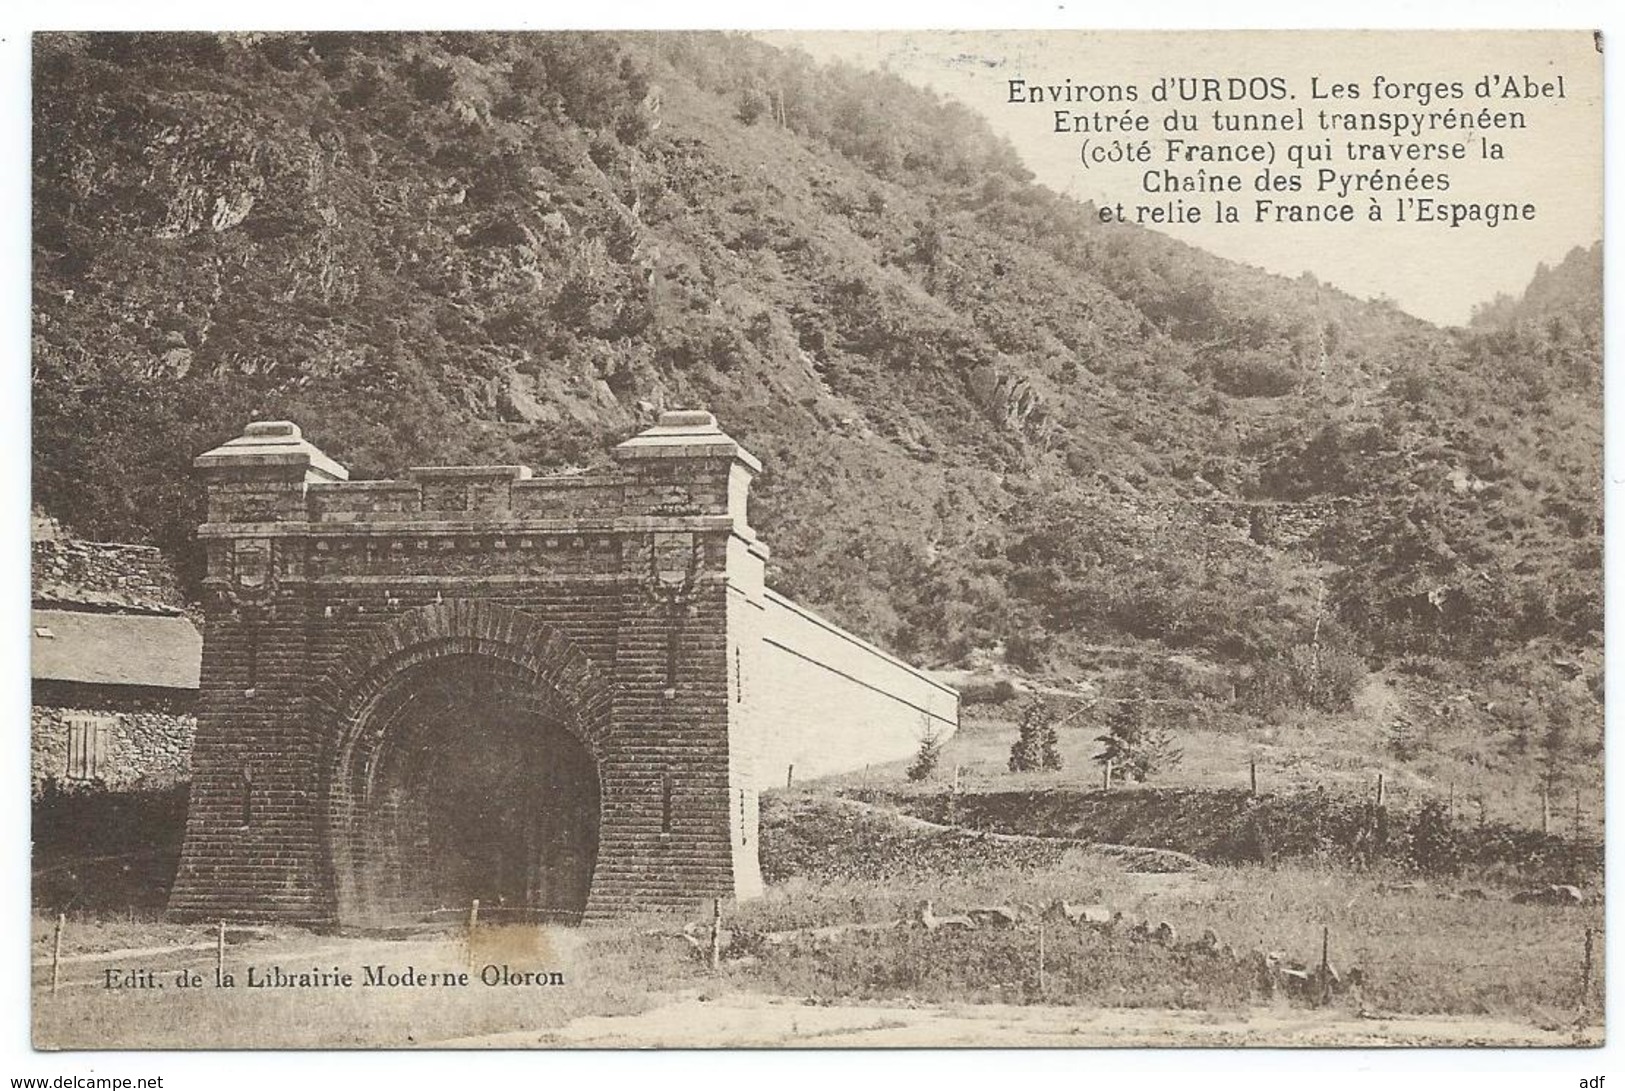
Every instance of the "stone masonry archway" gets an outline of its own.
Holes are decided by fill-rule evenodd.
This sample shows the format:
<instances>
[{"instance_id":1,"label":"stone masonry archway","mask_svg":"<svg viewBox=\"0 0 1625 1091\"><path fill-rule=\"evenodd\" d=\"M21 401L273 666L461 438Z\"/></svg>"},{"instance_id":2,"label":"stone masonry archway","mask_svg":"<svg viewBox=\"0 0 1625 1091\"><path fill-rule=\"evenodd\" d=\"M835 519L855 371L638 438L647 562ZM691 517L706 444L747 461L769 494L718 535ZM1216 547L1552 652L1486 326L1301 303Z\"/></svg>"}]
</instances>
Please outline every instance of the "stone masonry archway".
<instances>
[{"instance_id":1,"label":"stone masonry archway","mask_svg":"<svg viewBox=\"0 0 1625 1091\"><path fill-rule=\"evenodd\" d=\"M337 697L328 774L326 839L340 924L380 924L417 919L466 906L475 898L491 908L556 919L578 919L588 906L599 837L601 794L597 754L608 732L609 690L585 656L562 635L517 610L486 602L456 601L418 608L392 620L375 638L336 669L323 692Z\"/></svg>"}]
</instances>

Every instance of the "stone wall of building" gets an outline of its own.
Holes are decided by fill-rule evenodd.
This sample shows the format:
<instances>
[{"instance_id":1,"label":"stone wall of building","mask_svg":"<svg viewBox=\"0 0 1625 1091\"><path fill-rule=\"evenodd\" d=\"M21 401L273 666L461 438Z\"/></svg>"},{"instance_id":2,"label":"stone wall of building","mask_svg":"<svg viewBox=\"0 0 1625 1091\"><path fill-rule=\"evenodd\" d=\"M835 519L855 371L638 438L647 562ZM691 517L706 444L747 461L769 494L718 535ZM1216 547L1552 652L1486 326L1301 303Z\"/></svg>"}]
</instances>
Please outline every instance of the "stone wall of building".
<instances>
[{"instance_id":1,"label":"stone wall of building","mask_svg":"<svg viewBox=\"0 0 1625 1091\"><path fill-rule=\"evenodd\" d=\"M156 547L130 544L91 542L63 537L34 539L31 546L33 598L36 605L54 605L122 611L182 612L185 604L172 568Z\"/></svg>"},{"instance_id":2,"label":"stone wall of building","mask_svg":"<svg viewBox=\"0 0 1625 1091\"><path fill-rule=\"evenodd\" d=\"M761 645L762 705L759 712L761 786L768 787L785 784L792 765L797 780L855 770L912 756L928 732L945 739L958 728L958 692L776 593L767 591Z\"/></svg>"},{"instance_id":3,"label":"stone wall of building","mask_svg":"<svg viewBox=\"0 0 1625 1091\"><path fill-rule=\"evenodd\" d=\"M126 686L106 686L36 680L33 692L31 735L31 779L36 795L44 781L71 782L69 763L70 721L92 718L106 724L105 749L98 757L96 778L112 789L166 787L186 780L190 772L190 748L195 728L194 697L192 693Z\"/></svg>"}]
</instances>

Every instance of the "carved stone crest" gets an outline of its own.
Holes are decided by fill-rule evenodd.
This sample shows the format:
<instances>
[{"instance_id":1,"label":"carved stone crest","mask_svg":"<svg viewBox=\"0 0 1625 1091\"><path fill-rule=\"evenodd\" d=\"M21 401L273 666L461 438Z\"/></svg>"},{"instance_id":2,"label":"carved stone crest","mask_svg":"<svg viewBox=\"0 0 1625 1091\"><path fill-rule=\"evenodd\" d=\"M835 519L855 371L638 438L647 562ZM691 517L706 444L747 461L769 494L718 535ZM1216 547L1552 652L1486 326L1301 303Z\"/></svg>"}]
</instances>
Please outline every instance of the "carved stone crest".
<instances>
[{"instance_id":1,"label":"carved stone crest","mask_svg":"<svg viewBox=\"0 0 1625 1091\"><path fill-rule=\"evenodd\" d=\"M661 598L676 601L692 587L700 568L700 547L693 533L657 531L651 535L648 579L651 589Z\"/></svg>"},{"instance_id":2,"label":"carved stone crest","mask_svg":"<svg viewBox=\"0 0 1625 1091\"><path fill-rule=\"evenodd\" d=\"M231 555L231 581L225 597L235 605L262 605L270 601L276 588L277 578L272 542L268 539L238 539L233 543Z\"/></svg>"}]
</instances>

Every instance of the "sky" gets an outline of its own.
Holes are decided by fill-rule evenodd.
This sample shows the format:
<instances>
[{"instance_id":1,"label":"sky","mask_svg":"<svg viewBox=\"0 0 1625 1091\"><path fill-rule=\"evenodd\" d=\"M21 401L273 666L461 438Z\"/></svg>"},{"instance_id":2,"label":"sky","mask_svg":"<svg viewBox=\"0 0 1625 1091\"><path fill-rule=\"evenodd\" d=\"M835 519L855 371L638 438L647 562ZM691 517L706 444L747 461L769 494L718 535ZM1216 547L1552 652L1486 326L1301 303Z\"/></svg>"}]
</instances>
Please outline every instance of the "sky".
<instances>
[{"instance_id":1,"label":"sky","mask_svg":"<svg viewBox=\"0 0 1625 1091\"><path fill-rule=\"evenodd\" d=\"M1293 277L1306 271L1361 298L1387 297L1412 314L1443 324L1463 324L1476 304L1524 289L1539 263L1556 264L1574 245L1588 246L1602 234L1602 59L1590 31L1502 32L1205 32L916 30L768 32L762 38L815 56L884 70L963 102L1011 140L1039 181L1057 191L1138 217L1138 209L1195 208L1203 222L1154 225L1156 229L1231 259ZM1355 223L1280 223L1272 206L1257 223L1257 199L1296 205L1346 203L1336 189L1315 192L1322 168L1345 176L1373 169L1349 160L1349 140L1365 145L1461 144L1467 158L1439 161L1433 149L1379 165L1384 174L1434 176L1433 189L1350 193ZM1395 202L1408 195L1453 204L1534 205L1533 219L1501 224L1417 222L1414 204L1397 223ZM1320 111L1422 115L1427 131L1402 136L1323 130ZM1145 173L1162 189L1170 166L1185 181L1198 173L1235 175L1242 191L1235 194L1146 193ZM1305 130L1218 134L1213 116L1264 115L1295 120L1301 107ZM1273 141L1274 163L1203 164L1207 149L1256 144ZM1303 191L1261 193L1254 188L1263 170L1278 178L1300 172L1288 159L1294 144L1302 149ZM1082 164L1086 138L1093 157L1122 142L1148 160ZM1179 103L1179 90L1202 78L1218 80L1220 100ZM1522 129L1480 129L1483 109L1524 115ZM1508 76L1515 87L1554 90L1559 75L1563 97L1503 98ZM1472 130L1438 128L1428 115L1472 113ZM1057 110L1087 118L1092 132L1057 132ZM1213 223L1214 200L1225 199L1238 212L1238 223ZM1061 87L1063 102L1033 102L1034 87ZM1243 90L1281 98L1231 99L1232 80L1251 81ZM1186 141L1197 159L1170 158L1169 138ZM1091 89L1096 102L1067 103L1068 86ZM1124 112L1143 115L1147 130L1121 131ZM1167 129L1174 111L1194 120L1198 131ZM1485 139L1500 145L1502 159L1485 159ZM1491 98L1475 96L1478 82L1492 79ZM1460 98L1441 97L1440 84L1459 85ZM1372 203L1385 213L1381 224L1368 220ZM1160 82L1172 101L1153 101ZM1448 175L1449 192L1437 190L1439 175Z\"/></svg>"}]
</instances>

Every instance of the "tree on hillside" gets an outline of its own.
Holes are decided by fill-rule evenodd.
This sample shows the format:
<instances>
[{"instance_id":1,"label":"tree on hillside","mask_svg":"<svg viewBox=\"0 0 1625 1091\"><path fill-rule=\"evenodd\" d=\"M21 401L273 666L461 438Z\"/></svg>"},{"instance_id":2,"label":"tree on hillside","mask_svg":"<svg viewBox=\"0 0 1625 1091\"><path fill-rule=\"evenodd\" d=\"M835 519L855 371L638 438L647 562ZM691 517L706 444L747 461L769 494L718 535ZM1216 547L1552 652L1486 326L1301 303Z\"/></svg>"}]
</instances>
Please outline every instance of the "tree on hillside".
<instances>
[{"instance_id":1,"label":"tree on hillside","mask_svg":"<svg viewBox=\"0 0 1625 1091\"><path fill-rule=\"evenodd\" d=\"M1035 699L1023 709L1017 737L1011 748L1009 767L1012 772L1022 772L1043 769L1061 769L1062 761L1058 748L1055 711L1041 699Z\"/></svg>"},{"instance_id":2,"label":"tree on hillside","mask_svg":"<svg viewBox=\"0 0 1625 1091\"><path fill-rule=\"evenodd\" d=\"M1137 782L1176 767L1182 759L1182 750L1177 747L1172 733L1163 723L1150 718L1143 694L1136 689L1130 696L1115 701L1106 715L1106 733L1096 737L1103 747L1093 760L1102 765L1108 765Z\"/></svg>"},{"instance_id":3,"label":"tree on hillside","mask_svg":"<svg viewBox=\"0 0 1625 1091\"><path fill-rule=\"evenodd\" d=\"M907 778L912 781L926 780L934 771L940 760L943 741L942 735L932 723L922 714L922 728L919 745L915 757L906 771Z\"/></svg>"}]
</instances>

